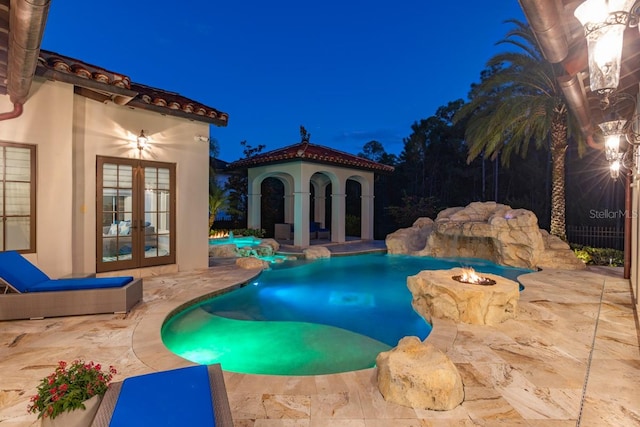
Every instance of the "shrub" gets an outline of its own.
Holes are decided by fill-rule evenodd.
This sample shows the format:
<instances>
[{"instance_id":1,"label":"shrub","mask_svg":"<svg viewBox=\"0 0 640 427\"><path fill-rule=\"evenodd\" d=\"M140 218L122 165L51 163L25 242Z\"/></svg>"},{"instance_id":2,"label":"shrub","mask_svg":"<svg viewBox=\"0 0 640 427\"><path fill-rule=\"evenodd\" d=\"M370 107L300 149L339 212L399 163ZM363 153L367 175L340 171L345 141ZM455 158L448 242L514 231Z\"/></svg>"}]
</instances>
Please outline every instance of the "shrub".
<instances>
[{"instance_id":1,"label":"shrub","mask_svg":"<svg viewBox=\"0 0 640 427\"><path fill-rule=\"evenodd\" d=\"M597 248L574 244L570 245L577 257L589 265L620 266L624 266L624 252L619 250L608 248Z\"/></svg>"},{"instance_id":2,"label":"shrub","mask_svg":"<svg viewBox=\"0 0 640 427\"><path fill-rule=\"evenodd\" d=\"M354 215L347 214L345 217L345 231L346 235L351 236L361 236L361 225L360 218Z\"/></svg>"},{"instance_id":3,"label":"shrub","mask_svg":"<svg viewBox=\"0 0 640 427\"><path fill-rule=\"evenodd\" d=\"M246 228L248 229L235 229L230 231L232 231L234 236L251 236L259 238L263 238L266 233L266 230L262 229L250 229Z\"/></svg>"}]
</instances>

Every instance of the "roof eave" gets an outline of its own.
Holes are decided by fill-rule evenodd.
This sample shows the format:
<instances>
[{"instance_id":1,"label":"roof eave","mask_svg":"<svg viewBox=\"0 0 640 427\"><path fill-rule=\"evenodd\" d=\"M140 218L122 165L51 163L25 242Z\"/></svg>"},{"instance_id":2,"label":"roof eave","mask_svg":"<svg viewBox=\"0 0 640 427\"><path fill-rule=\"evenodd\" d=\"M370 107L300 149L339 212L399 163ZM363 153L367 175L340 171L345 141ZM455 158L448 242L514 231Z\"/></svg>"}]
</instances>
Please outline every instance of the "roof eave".
<instances>
[{"instance_id":1,"label":"roof eave","mask_svg":"<svg viewBox=\"0 0 640 427\"><path fill-rule=\"evenodd\" d=\"M246 169L254 167L258 167L275 164L291 163L295 162L320 164L359 170L368 171L376 173L392 174L395 170L395 168L391 166L385 165L385 168L378 168L354 165L347 163L340 164L336 162L327 161L296 157L296 158L266 160L262 162L255 163L249 159L244 159L230 163L225 170Z\"/></svg>"},{"instance_id":2,"label":"roof eave","mask_svg":"<svg viewBox=\"0 0 640 427\"><path fill-rule=\"evenodd\" d=\"M126 105L133 107L158 113L188 119L190 120L203 122L215 125L221 127L226 127L228 123L228 120L224 120L218 117L212 117L192 113L188 113L178 109L172 109L168 107L151 104L138 99L133 99Z\"/></svg>"}]
</instances>

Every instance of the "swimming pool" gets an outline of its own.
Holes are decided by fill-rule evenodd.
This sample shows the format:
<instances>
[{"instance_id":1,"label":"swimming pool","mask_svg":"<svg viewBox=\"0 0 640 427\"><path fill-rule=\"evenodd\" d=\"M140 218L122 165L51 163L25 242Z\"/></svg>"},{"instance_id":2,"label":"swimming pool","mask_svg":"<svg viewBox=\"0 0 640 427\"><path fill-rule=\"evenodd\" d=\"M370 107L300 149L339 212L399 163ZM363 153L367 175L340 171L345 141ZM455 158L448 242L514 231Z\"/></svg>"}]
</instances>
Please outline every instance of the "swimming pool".
<instances>
[{"instance_id":1,"label":"swimming pool","mask_svg":"<svg viewBox=\"0 0 640 427\"><path fill-rule=\"evenodd\" d=\"M258 238L253 236L243 236L235 237L232 235L225 237L209 238L209 245L216 245L235 244L239 248L245 246L255 246L259 245L262 241Z\"/></svg>"},{"instance_id":2,"label":"swimming pool","mask_svg":"<svg viewBox=\"0 0 640 427\"><path fill-rule=\"evenodd\" d=\"M209 246L216 246L233 244L237 247L236 252L240 257L255 257L272 264L281 263L288 260L289 256L275 254L270 247L261 248L260 244L262 243L261 239L253 236L244 236L234 237L232 233L227 237L221 237L209 238ZM218 256L219 254L210 251L210 256Z\"/></svg>"},{"instance_id":3,"label":"swimming pool","mask_svg":"<svg viewBox=\"0 0 640 427\"><path fill-rule=\"evenodd\" d=\"M478 272L498 274L515 280L518 275L531 271L496 265L488 261L465 259L446 259L400 255L370 254L328 258L311 262L305 261L288 262L263 272L256 280L246 286L199 303L173 316L162 327L163 342L172 352L200 364L221 363L224 370L235 372L284 375L312 375L342 372L372 367L379 352L395 347L402 337L412 335L424 339L430 333L430 326L411 307L412 296L406 285L406 278L423 270L471 266Z\"/></svg>"}]
</instances>

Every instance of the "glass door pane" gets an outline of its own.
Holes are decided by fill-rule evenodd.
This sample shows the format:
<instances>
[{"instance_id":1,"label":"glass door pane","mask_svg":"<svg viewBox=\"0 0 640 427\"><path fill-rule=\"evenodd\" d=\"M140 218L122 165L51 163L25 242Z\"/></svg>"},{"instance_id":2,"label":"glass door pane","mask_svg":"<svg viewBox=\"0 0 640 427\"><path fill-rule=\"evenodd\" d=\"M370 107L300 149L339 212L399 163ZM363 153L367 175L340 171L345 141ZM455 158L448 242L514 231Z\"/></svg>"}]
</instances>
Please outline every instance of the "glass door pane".
<instances>
[{"instance_id":1,"label":"glass door pane","mask_svg":"<svg viewBox=\"0 0 640 427\"><path fill-rule=\"evenodd\" d=\"M162 256L170 256L172 252L170 241L171 241L171 225L170 221L171 199L170 178L171 174L169 168L147 166L144 170L144 174L145 178L144 183L144 215L145 237L145 249L144 254L145 258L150 258Z\"/></svg>"},{"instance_id":2,"label":"glass door pane","mask_svg":"<svg viewBox=\"0 0 640 427\"><path fill-rule=\"evenodd\" d=\"M108 158L98 157L98 244L97 271L108 271L156 265L170 264L175 262L175 226L174 222L175 202L175 165L141 160Z\"/></svg>"},{"instance_id":3,"label":"glass door pane","mask_svg":"<svg viewBox=\"0 0 640 427\"><path fill-rule=\"evenodd\" d=\"M103 180L102 185L102 210L101 214L102 222L102 262L111 262L133 260L133 243L132 232L135 227L134 216L134 170L133 165L104 163L102 171Z\"/></svg>"}]
</instances>

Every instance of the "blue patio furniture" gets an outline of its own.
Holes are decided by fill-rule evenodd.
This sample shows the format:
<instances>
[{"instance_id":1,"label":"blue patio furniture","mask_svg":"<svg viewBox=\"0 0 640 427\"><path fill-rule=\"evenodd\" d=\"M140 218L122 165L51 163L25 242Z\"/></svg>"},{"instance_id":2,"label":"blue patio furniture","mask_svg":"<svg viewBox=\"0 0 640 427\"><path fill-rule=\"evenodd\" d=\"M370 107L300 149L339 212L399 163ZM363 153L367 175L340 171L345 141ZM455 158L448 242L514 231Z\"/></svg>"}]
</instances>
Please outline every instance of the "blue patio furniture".
<instances>
[{"instance_id":1,"label":"blue patio furniture","mask_svg":"<svg viewBox=\"0 0 640 427\"><path fill-rule=\"evenodd\" d=\"M0 296L0 320L28 319L50 317L91 314L127 312L142 299L142 278L135 279L131 276L52 279L16 251L0 252L0 279L4 286L4 291Z\"/></svg>"},{"instance_id":2,"label":"blue patio furniture","mask_svg":"<svg viewBox=\"0 0 640 427\"><path fill-rule=\"evenodd\" d=\"M112 383L104 396L91 427L113 427L146 426L162 427L177 426L200 426L233 427L233 423L223 376L220 364L199 365L163 371L127 378L122 382Z\"/></svg>"}]
</instances>

